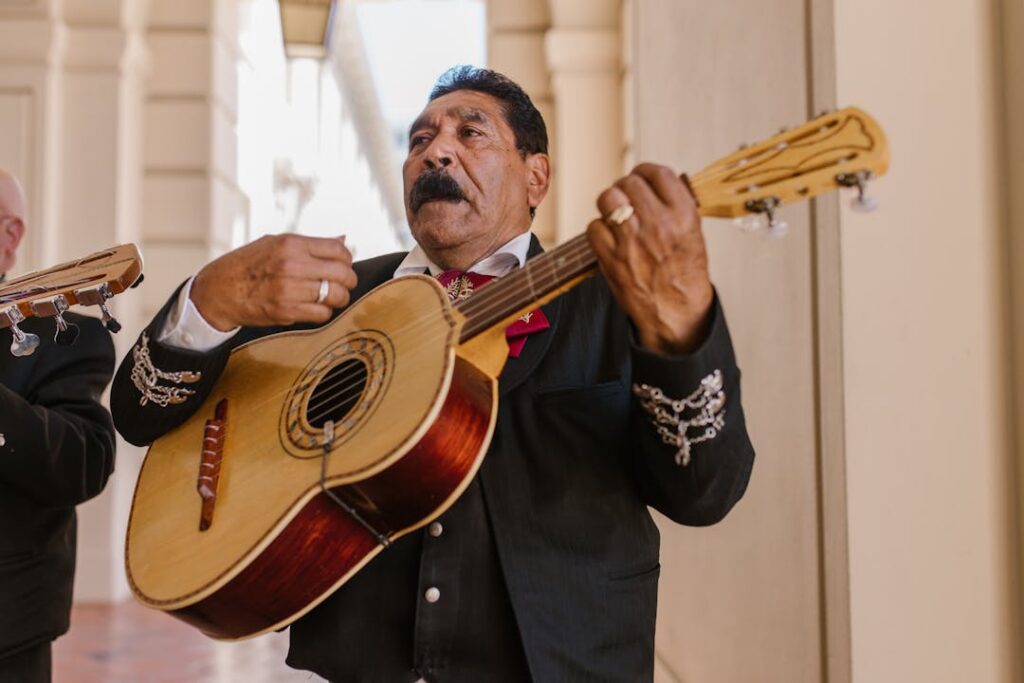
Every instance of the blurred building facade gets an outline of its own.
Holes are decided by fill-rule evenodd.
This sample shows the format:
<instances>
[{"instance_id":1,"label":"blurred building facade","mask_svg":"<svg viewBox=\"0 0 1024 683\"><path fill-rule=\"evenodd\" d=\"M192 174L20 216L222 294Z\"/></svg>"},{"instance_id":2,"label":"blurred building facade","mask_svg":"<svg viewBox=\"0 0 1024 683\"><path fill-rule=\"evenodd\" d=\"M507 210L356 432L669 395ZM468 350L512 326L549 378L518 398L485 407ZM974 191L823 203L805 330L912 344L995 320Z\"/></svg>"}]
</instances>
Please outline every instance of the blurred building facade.
<instances>
[{"instance_id":1,"label":"blurred building facade","mask_svg":"<svg viewBox=\"0 0 1024 683\"><path fill-rule=\"evenodd\" d=\"M734 0L488 0L489 62L527 87L550 124L555 186L539 213L535 229L549 245L574 235L595 215L596 193L641 158L693 172L734 149L831 108L856 104L873 113L888 131L892 171L873 186L882 209L867 216L850 213L838 196L783 210L792 228L784 241L741 233L726 221L706 220L713 276L727 310L744 377L744 406L759 458L747 496L724 523L706 530L664 525L657 681L716 683L1021 681L1021 512L1017 505L1022 449L1015 425L1024 423L1024 235L1024 53L1015 37L1024 32L1024 12L1014 0L942 1L927 6L871 0ZM323 100L304 106L336 119L351 112L351 132L368 170L353 185L370 198L362 218L401 240L394 198L396 171L376 156L372 97L359 100L358 50L337 56L340 66L291 63L253 28L263 5L255 0L2 0L0 6L0 162L27 178L34 227L22 266L39 266L120 241L140 241L147 258L147 281L140 295L117 300L131 336L185 275L234 243L330 213L327 196L296 213L303 184L323 170L301 136L268 134L294 124L296 104L274 84L316 80ZM115 601L126 596L119 558L138 454L123 447L112 489L84 509L78 598ZM275 124L245 118L261 106L282 107Z\"/></svg>"}]
</instances>

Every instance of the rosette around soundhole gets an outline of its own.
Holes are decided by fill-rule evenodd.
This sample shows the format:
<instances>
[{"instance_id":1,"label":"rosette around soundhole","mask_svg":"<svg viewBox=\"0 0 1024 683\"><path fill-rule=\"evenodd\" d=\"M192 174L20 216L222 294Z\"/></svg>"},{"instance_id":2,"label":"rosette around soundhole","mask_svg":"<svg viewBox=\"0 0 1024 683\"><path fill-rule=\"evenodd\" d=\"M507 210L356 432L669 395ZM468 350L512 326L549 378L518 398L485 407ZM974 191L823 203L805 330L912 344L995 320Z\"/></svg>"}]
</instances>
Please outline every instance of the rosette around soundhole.
<instances>
[{"instance_id":1,"label":"rosette around soundhole","mask_svg":"<svg viewBox=\"0 0 1024 683\"><path fill-rule=\"evenodd\" d=\"M312 360L288 393L283 406L280 423L283 445L291 455L302 458L321 457L324 438L323 426L329 419L334 422L333 448L337 448L351 437L374 412L384 395L391 378L395 350L386 335L374 330L359 330L333 342Z\"/></svg>"}]
</instances>

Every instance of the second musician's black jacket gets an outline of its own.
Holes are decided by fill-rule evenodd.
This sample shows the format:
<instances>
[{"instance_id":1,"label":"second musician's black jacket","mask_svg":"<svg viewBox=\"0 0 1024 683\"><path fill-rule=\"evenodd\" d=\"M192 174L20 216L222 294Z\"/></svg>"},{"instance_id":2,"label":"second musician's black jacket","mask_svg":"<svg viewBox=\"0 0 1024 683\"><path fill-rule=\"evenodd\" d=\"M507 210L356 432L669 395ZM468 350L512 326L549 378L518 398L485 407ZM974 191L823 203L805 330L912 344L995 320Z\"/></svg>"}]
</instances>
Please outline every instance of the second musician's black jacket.
<instances>
[{"instance_id":1,"label":"second musician's black jacket","mask_svg":"<svg viewBox=\"0 0 1024 683\"><path fill-rule=\"evenodd\" d=\"M64 318L80 326L80 334L74 346L57 346L52 341L54 322L32 318L21 325L23 330L38 334L43 342L33 355L16 359L7 350L12 338L10 329L0 330L0 431L4 443L0 448L0 658L64 634L68 630L76 547L76 505L100 493L114 468L114 431L109 414L99 401L114 369L114 350L110 336L99 320L67 313Z\"/></svg>"},{"instance_id":2,"label":"second musician's black jacket","mask_svg":"<svg viewBox=\"0 0 1024 683\"><path fill-rule=\"evenodd\" d=\"M536 681L640 681L652 679L660 536L647 507L651 506L683 525L710 525L720 520L743 495L755 456L746 432L740 397L739 375L722 309L716 300L707 340L689 357L669 358L644 351L633 344L629 322L600 275L589 280L544 307L551 328L530 337L520 357L509 360L500 379L500 406L493 440L478 478L498 555L532 678ZM112 403L116 427L131 443L146 444L184 421L199 405L226 362L232 347L280 329L248 329L208 354L183 351L155 342L174 297L147 329L153 364L164 371L199 370L204 373L196 395L178 407L142 406L130 379L131 355L122 363L112 388ZM684 468L675 463L675 448L664 445L630 391L635 381L657 386L674 399L689 395L717 368L724 375L725 428L715 439L695 446L692 462ZM302 639L303 621L294 626L289 663L346 680L330 669L332 653L355 647L372 651L380 644L360 640L360 625L378 618L377 599L372 589L347 597L345 613L324 614L338 601L328 600L310 614L321 624L342 624L322 638ZM359 283L352 300L391 278L403 255L394 254L356 263ZM369 563L360 584L374 584L375 563ZM535 240L530 256L540 250Z\"/></svg>"}]
</instances>

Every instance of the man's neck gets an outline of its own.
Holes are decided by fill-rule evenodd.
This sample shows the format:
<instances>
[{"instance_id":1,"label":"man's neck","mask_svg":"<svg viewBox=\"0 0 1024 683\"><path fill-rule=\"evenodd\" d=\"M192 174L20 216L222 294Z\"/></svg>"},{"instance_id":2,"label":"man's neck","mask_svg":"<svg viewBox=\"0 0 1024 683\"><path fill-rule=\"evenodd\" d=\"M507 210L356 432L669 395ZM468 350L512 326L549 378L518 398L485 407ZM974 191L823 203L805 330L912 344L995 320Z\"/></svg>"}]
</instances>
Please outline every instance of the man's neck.
<instances>
[{"instance_id":1,"label":"man's neck","mask_svg":"<svg viewBox=\"0 0 1024 683\"><path fill-rule=\"evenodd\" d=\"M508 235L496 236L484 244L474 243L460 245L445 249L434 249L421 245L424 251L431 261L444 270L469 270L471 266L494 254L510 241L527 231L523 230L514 234Z\"/></svg>"}]
</instances>

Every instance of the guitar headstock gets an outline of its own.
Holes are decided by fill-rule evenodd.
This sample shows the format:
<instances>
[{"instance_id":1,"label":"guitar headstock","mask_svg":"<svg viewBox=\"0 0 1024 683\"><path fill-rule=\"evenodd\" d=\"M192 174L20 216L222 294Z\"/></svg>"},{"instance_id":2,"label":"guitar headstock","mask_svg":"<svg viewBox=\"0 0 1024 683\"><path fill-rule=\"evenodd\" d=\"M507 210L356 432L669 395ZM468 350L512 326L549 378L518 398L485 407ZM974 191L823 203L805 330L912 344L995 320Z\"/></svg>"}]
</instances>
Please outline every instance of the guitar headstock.
<instances>
[{"instance_id":1,"label":"guitar headstock","mask_svg":"<svg viewBox=\"0 0 1024 683\"><path fill-rule=\"evenodd\" d=\"M36 335L22 331L17 325L24 320L33 317L55 317L57 328L55 338L58 343L71 344L77 336L77 327L63 319L64 312L76 305L99 305L105 325L110 330L117 333L121 326L111 315L106 305L106 301L141 281L142 259L134 244L125 244L102 251L40 271L33 272L8 282L0 283L0 329L10 327L14 336L11 351L16 356L30 355L40 343Z\"/></svg>"},{"instance_id":2,"label":"guitar headstock","mask_svg":"<svg viewBox=\"0 0 1024 683\"><path fill-rule=\"evenodd\" d=\"M767 214L771 223L775 222L773 211L779 205L810 198L827 191L843 187L858 187L858 196L854 201L854 208L866 211L874 209L874 203L865 195L865 184L869 179L884 174L888 168L888 145L883 131L874 119L860 109L852 107L820 116L796 128L782 132L757 144L743 148L690 177L690 184L700 204L700 214L719 217L737 217L749 214Z\"/></svg>"}]
</instances>

